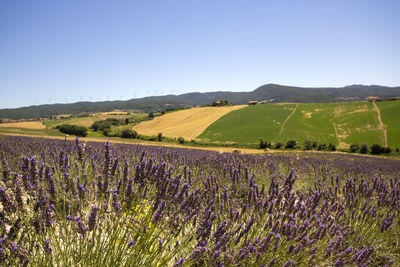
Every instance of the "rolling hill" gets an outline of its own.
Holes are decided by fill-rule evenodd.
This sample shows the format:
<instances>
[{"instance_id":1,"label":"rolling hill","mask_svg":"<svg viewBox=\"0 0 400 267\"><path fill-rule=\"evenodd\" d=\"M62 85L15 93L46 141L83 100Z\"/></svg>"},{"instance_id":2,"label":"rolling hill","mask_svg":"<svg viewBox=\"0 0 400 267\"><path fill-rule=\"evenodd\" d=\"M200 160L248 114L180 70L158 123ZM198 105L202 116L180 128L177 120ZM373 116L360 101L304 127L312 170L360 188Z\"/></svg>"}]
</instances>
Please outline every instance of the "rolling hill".
<instances>
[{"instance_id":1,"label":"rolling hill","mask_svg":"<svg viewBox=\"0 0 400 267\"><path fill-rule=\"evenodd\" d=\"M225 92L189 93L178 95L155 96L123 101L82 102L67 104L59 104L32 106L10 109L0 109L0 118L19 119L27 119L42 118L60 114L75 114L85 112L103 112L115 110L134 110L142 112L152 112L169 109L182 108L210 104L214 101L225 100L235 104L245 104L252 100L262 101L267 100L271 102L321 103L332 102L360 101L370 96L376 96L380 98L390 98L400 96L400 87L389 87L374 85L367 86L363 85L354 85L338 88L308 88L278 85L276 84L266 84L250 92Z\"/></svg>"},{"instance_id":2,"label":"rolling hill","mask_svg":"<svg viewBox=\"0 0 400 267\"><path fill-rule=\"evenodd\" d=\"M300 145L307 139L327 144L332 143L341 148L346 148L353 143L379 144L393 148L400 147L400 120L398 114L400 114L400 100L394 101L364 102L330 103L303 103L281 104L270 104L249 106L242 109L230 112L213 123L200 135L198 139L211 142L232 142L242 144L254 144L259 142L260 138L275 142L286 142L291 139L296 139Z\"/></svg>"}]
</instances>

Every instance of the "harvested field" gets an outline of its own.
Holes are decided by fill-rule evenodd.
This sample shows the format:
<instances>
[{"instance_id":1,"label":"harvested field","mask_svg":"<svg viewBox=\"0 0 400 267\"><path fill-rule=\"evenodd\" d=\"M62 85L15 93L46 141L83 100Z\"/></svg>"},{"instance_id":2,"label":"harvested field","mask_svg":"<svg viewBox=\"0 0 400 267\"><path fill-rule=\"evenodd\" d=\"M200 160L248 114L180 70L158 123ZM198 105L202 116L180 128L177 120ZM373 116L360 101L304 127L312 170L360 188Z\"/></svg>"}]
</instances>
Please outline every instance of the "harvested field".
<instances>
[{"instance_id":1,"label":"harvested field","mask_svg":"<svg viewBox=\"0 0 400 267\"><path fill-rule=\"evenodd\" d=\"M38 121L30 121L28 122L22 122L8 123L4 123L0 124L0 127L9 128L17 128L36 129L45 129L46 127L42 122Z\"/></svg>"},{"instance_id":2,"label":"harvested field","mask_svg":"<svg viewBox=\"0 0 400 267\"><path fill-rule=\"evenodd\" d=\"M245 107L245 105L241 105L239 106L217 107L208 107L194 108L166 114L160 117L156 117L154 120L143 122L132 128L140 134L151 136L160 133L167 137L182 137L186 139L193 139L200 135L209 125L231 111Z\"/></svg>"}]
</instances>

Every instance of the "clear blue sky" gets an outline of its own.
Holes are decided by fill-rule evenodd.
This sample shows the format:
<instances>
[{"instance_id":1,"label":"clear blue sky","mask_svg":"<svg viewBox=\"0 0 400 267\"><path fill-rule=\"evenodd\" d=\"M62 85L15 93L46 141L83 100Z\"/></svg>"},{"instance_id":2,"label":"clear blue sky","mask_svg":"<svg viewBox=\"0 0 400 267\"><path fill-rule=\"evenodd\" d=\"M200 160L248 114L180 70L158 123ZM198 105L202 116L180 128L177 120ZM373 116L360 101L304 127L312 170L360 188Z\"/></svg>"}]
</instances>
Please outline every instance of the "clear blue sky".
<instances>
[{"instance_id":1,"label":"clear blue sky","mask_svg":"<svg viewBox=\"0 0 400 267\"><path fill-rule=\"evenodd\" d=\"M240 0L236 1L214 0L107 1L95 0L59 1L25 0L1 0L0 5L0 108L5 108L47 103L128 99L150 95L175 94L197 91L250 91L266 83L275 83L298 86L343 86L351 84L377 84L391 86L400 86L400 1L370 0L342 0L328 1L322 0L272 1Z\"/></svg>"}]
</instances>

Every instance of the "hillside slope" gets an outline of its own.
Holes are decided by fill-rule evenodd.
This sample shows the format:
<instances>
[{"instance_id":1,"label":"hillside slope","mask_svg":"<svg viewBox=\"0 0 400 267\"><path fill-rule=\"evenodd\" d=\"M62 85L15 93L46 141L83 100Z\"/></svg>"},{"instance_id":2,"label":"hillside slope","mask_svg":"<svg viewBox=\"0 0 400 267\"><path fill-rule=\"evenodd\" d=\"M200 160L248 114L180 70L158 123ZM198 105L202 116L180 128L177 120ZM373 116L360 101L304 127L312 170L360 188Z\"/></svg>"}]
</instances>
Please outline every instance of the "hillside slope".
<instances>
[{"instance_id":1,"label":"hillside slope","mask_svg":"<svg viewBox=\"0 0 400 267\"><path fill-rule=\"evenodd\" d=\"M157 117L150 121L143 122L133 127L134 130L141 134L152 136L162 133L165 137L182 137L187 140L193 139L203 132L210 124L217 120L222 116L232 111L243 108L245 106L227 106L225 107L204 107L188 109L180 111L169 113L159 117Z\"/></svg>"},{"instance_id":2,"label":"hillside slope","mask_svg":"<svg viewBox=\"0 0 400 267\"><path fill-rule=\"evenodd\" d=\"M27 119L48 117L52 115L63 114L75 114L83 112L100 112L116 110L134 110L142 112L152 112L181 107L190 107L198 105L207 105L219 100L227 100L232 103L237 104L245 104L252 100L262 101L267 100L274 102L293 102L300 103L323 102L330 102L362 100L369 96L376 96L382 98L400 97L400 87L387 87L375 85L368 86L362 85L355 85L338 88L306 88L289 86L285 86L274 84L266 84L250 92L224 92L190 93L179 95L172 95L148 97L123 101L81 102L69 104L60 104L33 106L10 109L0 109L0 118L19 119Z\"/></svg>"},{"instance_id":3,"label":"hillside slope","mask_svg":"<svg viewBox=\"0 0 400 267\"><path fill-rule=\"evenodd\" d=\"M398 115L400 111L400 100L395 101L381 101L376 103L372 102L330 103L271 104L250 106L230 113L222 117L209 126L197 139L215 142L257 143L262 138L274 142L285 142L291 139L295 139L301 144L307 139L327 144L332 143L341 148L346 148L353 143L379 144L383 146L387 145L392 148L400 147L400 123Z\"/></svg>"}]
</instances>

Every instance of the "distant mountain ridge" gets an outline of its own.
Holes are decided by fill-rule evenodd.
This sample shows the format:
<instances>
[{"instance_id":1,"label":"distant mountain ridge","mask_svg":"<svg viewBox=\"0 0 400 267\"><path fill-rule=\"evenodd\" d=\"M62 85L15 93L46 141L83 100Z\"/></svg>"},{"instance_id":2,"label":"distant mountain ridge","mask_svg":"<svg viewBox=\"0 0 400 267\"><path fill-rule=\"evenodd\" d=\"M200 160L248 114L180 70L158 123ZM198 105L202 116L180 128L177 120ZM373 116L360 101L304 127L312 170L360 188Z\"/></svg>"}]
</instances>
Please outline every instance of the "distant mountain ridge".
<instances>
[{"instance_id":1,"label":"distant mountain ridge","mask_svg":"<svg viewBox=\"0 0 400 267\"><path fill-rule=\"evenodd\" d=\"M75 114L85 112L104 112L116 110L136 110L144 112L153 112L162 110L211 104L213 101L226 100L234 104L245 104L249 101L262 101L267 100L271 102L295 102L299 103L322 102L332 102L364 100L368 97L373 96L381 98L390 98L400 96L400 87L390 87L375 85L352 85L338 88L332 87L311 88L303 87L286 86L275 84L266 84L250 92L236 92L222 91L201 93L196 92L177 95L155 96L123 101L81 102L66 104L57 104L33 106L10 109L0 109L0 118L5 118L17 120L22 119L44 118L52 115L63 114Z\"/></svg>"}]
</instances>

